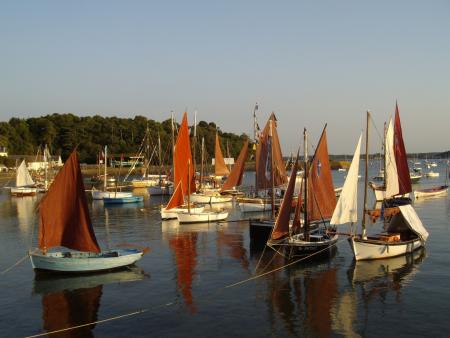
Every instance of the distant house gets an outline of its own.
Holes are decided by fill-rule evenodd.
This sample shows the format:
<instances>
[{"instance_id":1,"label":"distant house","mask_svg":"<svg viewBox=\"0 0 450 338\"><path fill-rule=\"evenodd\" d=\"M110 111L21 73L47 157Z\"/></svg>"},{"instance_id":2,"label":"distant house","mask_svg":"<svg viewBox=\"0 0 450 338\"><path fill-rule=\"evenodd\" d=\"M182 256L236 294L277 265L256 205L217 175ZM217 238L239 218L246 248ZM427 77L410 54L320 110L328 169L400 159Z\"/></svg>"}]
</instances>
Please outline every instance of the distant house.
<instances>
[{"instance_id":1,"label":"distant house","mask_svg":"<svg viewBox=\"0 0 450 338\"><path fill-rule=\"evenodd\" d=\"M0 146L0 157L8 157L8 155L7 148L3 146Z\"/></svg>"},{"instance_id":2,"label":"distant house","mask_svg":"<svg viewBox=\"0 0 450 338\"><path fill-rule=\"evenodd\" d=\"M235 161L234 163L234 158L224 158L224 161L226 165L234 165ZM212 158L212 165L215 165L215 158Z\"/></svg>"},{"instance_id":3,"label":"distant house","mask_svg":"<svg viewBox=\"0 0 450 338\"><path fill-rule=\"evenodd\" d=\"M3 164L0 164L0 172L8 172L9 168L8 170L8 167Z\"/></svg>"},{"instance_id":4,"label":"distant house","mask_svg":"<svg viewBox=\"0 0 450 338\"><path fill-rule=\"evenodd\" d=\"M47 165L47 168L52 167L61 167L63 164L60 156L51 156L47 160L48 162L44 161L44 157L41 155L12 155L8 158L15 160L18 166L22 160L26 160L28 170L37 171L44 170Z\"/></svg>"}]
</instances>

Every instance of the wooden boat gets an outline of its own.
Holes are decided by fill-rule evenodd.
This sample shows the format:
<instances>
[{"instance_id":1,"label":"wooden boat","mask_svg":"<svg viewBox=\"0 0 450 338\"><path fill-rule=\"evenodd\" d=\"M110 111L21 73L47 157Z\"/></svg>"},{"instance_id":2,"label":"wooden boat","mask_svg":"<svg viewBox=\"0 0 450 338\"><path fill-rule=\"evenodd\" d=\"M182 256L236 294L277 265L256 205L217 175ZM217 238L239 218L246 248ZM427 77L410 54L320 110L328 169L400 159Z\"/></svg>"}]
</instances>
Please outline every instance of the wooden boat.
<instances>
[{"instance_id":1,"label":"wooden boat","mask_svg":"<svg viewBox=\"0 0 450 338\"><path fill-rule=\"evenodd\" d=\"M37 189L34 185L34 182L27 168L24 159L17 169L16 174L16 183L15 187L11 187L10 191L12 196L19 196L17 197L26 196L33 196L37 194Z\"/></svg>"},{"instance_id":2,"label":"wooden boat","mask_svg":"<svg viewBox=\"0 0 450 338\"><path fill-rule=\"evenodd\" d=\"M145 199L144 198L143 196L138 196L120 197L115 196L107 198L105 197L103 198L103 202L106 204L116 204L135 203L141 202Z\"/></svg>"},{"instance_id":3,"label":"wooden boat","mask_svg":"<svg viewBox=\"0 0 450 338\"><path fill-rule=\"evenodd\" d=\"M218 193L206 193L196 192L190 195L190 199L192 203L204 204L208 204L223 203L231 202L233 198L232 196L224 196L217 192Z\"/></svg>"},{"instance_id":4,"label":"wooden boat","mask_svg":"<svg viewBox=\"0 0 450 338\"><path fill-rule=\"evenodd\" d=\"M252 197L246 197L245 200L241 199L239 204L241 211L247 212L271 210L271 214L272 224L275 218L276 192L276 187L284 186L288 180L286 173L286 169L284 164L277 129L277 120L274 113L271 114L263 130L260 134L256 147L255 170L255 195ZM261 226L261 220L255 219L250 219L249 229L252 241L256 241L263 237L263 243L266 243L268 237L266 236L267 232ZM262 191L265 195L262 200L258 193ZM258 235L259 229L263 230L261 235ZM263 224L268 224L264 220ZM296 170L294 173L296 177Z\"/></svg>"},{"instance_id":5,"label":"wooden boat","mask_svg":"<svg viewBox=\"0 0 450 338\"><path fill-rule=\"evenodd\" d=\"M427 172L426 171L425 176L428 177L432 178L439 177L439 172L435 172L431 170Z\"/></svg>"},{"instance_id":6,"label":"wooden boat","mask_svg":"<svg viewBox=\"0 0 450 338\"><path fill-rule=\"evenodd\" d=\"M205 210L203 206L191 204L190 197L190 191L195 191L194 171L192 167L192 158L189 135L189 132L186 113L184 113L182 121L174 148L173 164L174 180L175 189L167 205L161 207L160 212L162 220L176 219L179 212L183 212L190 209L195 213L199 213ZM187 205L185 201L185 194L188 198Z\"/></svg>"},{"instance_id":7,"label":"wooden boat","mask_svg":"<svg viewBox=\"0 0 450 338\"><path fill-rule=\"evenodd\" d=\"M384 227L387 231L374 235L367 235L365 227L366 221L366 209L363 210L362 227L361 235L350 236L349 241L356 261L386 258L407 254L423 246L428 237L428 233L416 213L411 204L396 205L400 212L392 216L388 222ZM402 134L398 106L396 106L395 123L396 135L394 143L392 119L389 123L389 125L386 135L386 147L389 152L393 151L396 156L392 159L395 166L386 168L386 197L390 198L402 194L411 192L411 182L409 179L409 171L406 154ZM364 207L367 203L368 175L368 141L370 113L367 111L366 146L365 190L364 199Z\"/></svg>"},{"instance_id":8,"label":"wooden boat","mask_svg":"<svg viewBox=\"0 0 450 338\"><path fill-rule=\"evenodd\" d=\"M89 272L113 269L133 264L142 257L145 251L137 249L120 249L105 251L101 251L96 239L90 218L84 190L83 180L76 151L73 151L55 179L48 192L41 201L39 207L40 218L39 225L39 247L29 252L30 259L33 269L60 272Z\"/></svg>"},{"instance_id":9,"label":"wooden boat","mask_svg":"<svg viewBox=\"0 0 450 338\"><path fill-rule=\"evenodd\" d=\"M410 179L412 183L417 183L422 177L422 175L420 171L418 172L412 171L414 172L410 172ZM439 174L438 175L439 177Z\"/></svg>"},{"instance_id":10,"label":"wooden boat","mask_svg":"<svg viewBox=\"0 0 450 338\"><path fill-rule=\"evenodd\" d=\"M327 225L327 219L333 214L336 204L336 199L333 185L331 168L328 156L326 130L326 125L325 125L314 155L309 163L307 149L307 137L306 128L304 131L304 140L305 156L304 154L305 182L304 195L299 197L295 210L293 223L291 229L289 229L289 224L295 181L295 173L297 169L298 153L284 198L272 232L270 238L267 242L268 247L275 248L279 253L282 248L289 259L295 256L321 252L326 253L330 253L327 249L332 247L338 241L338 236L334 230ZM304 224L300 223L300 210L302 206L302 197L305 202L304 211ZM316 222L317 227L311 229L311 222ZM352 174L351 167L348 176Z\"/></svg>"},{"instance_id":11,"label":"wooden boat","mask_svg":"<svg viewBox=\"0 0 450 338\"><path fill-rule=\"evenodd\" d=\"M413 193L415 199L430 197L433 197L445 195L448 193L448 185L441 185L443 186L438 186L429 188L414 190Z\"/></svg>"}]
</instances>

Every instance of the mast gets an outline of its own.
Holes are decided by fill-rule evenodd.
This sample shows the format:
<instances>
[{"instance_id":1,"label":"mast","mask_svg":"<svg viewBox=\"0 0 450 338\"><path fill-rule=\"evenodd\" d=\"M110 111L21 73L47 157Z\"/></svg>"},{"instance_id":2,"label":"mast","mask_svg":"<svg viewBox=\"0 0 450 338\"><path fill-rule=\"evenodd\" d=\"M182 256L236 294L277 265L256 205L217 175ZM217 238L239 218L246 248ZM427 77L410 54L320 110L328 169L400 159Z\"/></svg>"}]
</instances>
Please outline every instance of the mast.
<instances>
[{"instance_id":1,"label":"mast","mask_svg":"<svg viewBox=\"0 0 450 338\"><path fill-rule=\"evenodd\" d=\"M171 115L171 123L172 141L172 151L173 167L173 171L172 176L175 177L175 138L174 121L174 115L172 110Z\"/></svg>"},{"instance_id":2,"label":"mast","mask_svg":"<svg viewBox=\"0 0 450 338\"><path fill-rule=\"evenodd\" d=\"M226 142L227 158L229 159L231 158L229 148L229 143L228 138ZM228 165L229 171L231 171L231 165L230 161Z\"/></svg>"},{"instance_id":3,"label":"mast","mask_svg":"<svg viewBox=\"0 0 450 338\"><path fill-rule=\"evenodd\" d=\"M47 190L48 186L48 171L47 166L48 162L47 155L47 146L45 143L44 152L44 169L45 173L44 184L44 189Z\"/></svg>"},{"instance_id":4,"label":"mast","mask_svg":"<svg viewBox=\"0 0 450 338\"><path fill-rule=\"evenodd\" d=\"M104 152L104 183L104 191L107 191L107 145L105 145Z\"/></svg>"},{"instance_id":5,"label":"mast","mask_svg":"<svg viewBox=\"0 0 450 338\"><path fill-rule=\"evenodd\" d=\"M255 159L254 157L255 165L255 197L259 196L258 195L258 193L257 174L258 169L257 167L256 154L258 145L257 134L257 126L256 111L258 108L258 103L256 103L253 112L253 133L255 145L256 145L255 150Z\"/></svg>"},{"instance_id":6,"label":"mast","mask_svg":"<svg viewBox=\"0 0 450 338\"><path fill-rule=\"evenodd\" d=\"M272 124L272 120L270 120L269 134L270 140L271 149L270 150L270 158L271 164L270 162L271 168L271 189L272 193L271 194L271 211L272 219L275 219L275 196L274 177L274 169L273 152L273 148L272 139L273 135Z\"/></svg>"},{"instance_id":7,"label":"mast","mask_svg":"<svg viewBox=\"0 0 450 338\"><path fill-rule=\"evenodd\" d=\"M367 205L368 183L368 161L369 157L368 153L369 149L368 145L369 137L369 125L370 113L371 112L367 111L366 132L366 144L365 165L365 180L364 201L363 209L362 222L362 237L364 240L367 236L366 235L366 216Z\"/></svg>"},{"instance_id":8,"label":"mast","mask_svg":"<svg viewBox=\"0 0 450 338\"><path fill-rule=\"evenodd\" d=\"M309 233L308 212L308 180L309 172L308 163L307 142L307 135L306 128L304 128L304 188L304 240L307 241L309 240Z\"/></svg>"},{"instance_id":9,"label":"mast","mask_svg":"<svg viewBox=\"0 0 450 338\"><path fill-rule=\"evenodd\" d=\"M147 120L146 131L146 145L145 160L145 164L144 162L145 168L145 179L148 180L149 163L150 155L149 150L150 152L149 135L149 131L148 122Z\"/></svg>"},{"instance_id":10,"label":"mast","mask_svg":"<svg viewBox=\"0 0 450 338\"><path fill-rule=\"evenodd\" d=\"M194 175L195 177L196 161L196 127L197 123L196 120L197 111L195 111L194 114L194 121L193 138L193 165Z\"/></svg>"},{"instance_id":11,"label":"mast","mask_svg":"<svg viewBox=\"0 0 450 338\"><path fill-rule=\"evenodd\" d=\"M205 148L204 141L204 137L202 137L201 152L201 165L200 176L200 180L199 184L201 190L202 187L202 185L204 170L204 146Z\"/></svg>"},{"instance_id":12,"label":"mast","mask_svg":"<svg viewBox=\"0 0 450 338\"><path fill-rule=\"evenodd\" d=\"M188 184L188 194L187 198L188 202L188 209L189 215L191 211L190 208L190 196L191 192L190 175L190 166L191 164L189 159L188 161L187 166Z\"/></svg>"},{"instance_id":13,"label":"mast","mask_svg":"<svg viewBox=\"0 0 450 338\"><path fill-rule=\"evenodd\" d=\"M159 172L159 182L161 186L161 182L162 178L161 177L163 169L162 166L162 155L161 144L160 135L158 131L158 153L160 169Z\"/></svg>"}]
</instances>

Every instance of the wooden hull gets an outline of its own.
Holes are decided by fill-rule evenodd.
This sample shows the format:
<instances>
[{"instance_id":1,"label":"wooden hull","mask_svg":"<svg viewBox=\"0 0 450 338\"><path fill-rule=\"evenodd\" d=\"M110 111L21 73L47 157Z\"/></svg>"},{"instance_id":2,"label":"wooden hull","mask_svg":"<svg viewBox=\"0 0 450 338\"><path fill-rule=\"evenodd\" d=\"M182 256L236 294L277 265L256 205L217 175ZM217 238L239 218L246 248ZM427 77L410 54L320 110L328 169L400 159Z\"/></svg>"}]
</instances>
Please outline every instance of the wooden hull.
<instances>
[{"instance_id":1,"label":"wooden hull","mask_svg":"<svg viewBox=\"0 0 450 338\"><path fill-rule=\"evenodd\" d=\"M198 194L191 194L190 197L191 202L194 203L207 204L222 203L231 202L233 197L229 196L216 195Z\"/></svg>"},{"instance_id":2,"label":"wooden hull","mask_svg":"<svg viewBox=\"0 0 450 338\"><path fill-rule=\"evenodd\" d=\"M11 195L19 197L26 196L33 196L37 194L37 188L31 187L11 187Z\"/></svg>"},{"instance_id":3,"label":"wooden hull","mask_svg":"<svg viewBox=\"0 0 450 338\"><path fill-rule=\"evenodd\" d=\"M48 253L44 255L40 253L30 253L30 258L33 269L57 272L65 272L84 273L98 271L115 269L134 264L137 261L143 256L143 252L136 249L120 249L107 252L103 252L98 254L94 253L88 253L68 250Z\"/></svg>"},{"instance_id":4,"label":"wooden hull","mask_svg":"<svg viewBox=\"0 0 450 338\"><path fill-rule=\"evenodd\" d=\"M181 223L207 223L225 220L228 216L228 212L224 211L222 212L218 212L208 211L193 213L191 210L191 213L190 213L186 211L185 212L181 212L177 214L178 221Z\"/></svg>"},{"instance_id":5,"label":"wooden hull","mask_svg":"<svg viewBox=\"0 0 450 338\"><path fill-rule=\"evenodd\" d=\"M416 190L413 192L415 200L416 199L430 197L440 196L445 195L448 193L448 186L441 186L443 187L439 187L427 189Z\"/></svg>"},{"instance_id":6,"label":"wooden hull","mask_svg":"<svg viewBox=\"0 0 450 338\"><path fill-rule=\"evenodd\" d=\"M182 207L174 208L167 210L165 208L161 208L161 220L177 219L177 214L181 212L187 212L188 209L186 205L186 207ZM199 213L204 211L204 206L198 206L196 207L191 207L191 212L195 213Z\"/></svg>"},{"instance_id":7,"label":"wooden hull","mask_svg":"<svg viewBox=\"0 0 450 338\"><path fill-rule=\"evenodd\" d=\"M399 256L411 253L423 246L422 241L418 238L412 240L391 242L371 239L364 240L356 237L350 237L349 241L356 261L365 260L370 260L387 258Z\"/></svg>"},{"instance_id":8,"label":"wooden hull","mask_svg":"<svg viewBox=\"0 0 450 338\"><path fill-rule=\"evenodd\" d=\"M274 224L274 220L269 220L251 219L249 223L249 229L250 239L255 245L255 243L262 246L265 246L271 234Z\"/></svg>"},{"instance_id":9,"label":"wooden hull","mask_svg":"<svg viewBox=\"0 0 450 338\"><path fill-rule=\"evenodd\" d=\"M261 198L241 198L243 199L238 199L239 207L241 212L245 213L246 212L258 212L271 211L272 207L270 201L265 200Z\"/></svg>"},{"instance_id":10,"label":"wooden hull","mask_svg":"<svg viewBox=\"0 0 450 338\"><path fill-rule=\"evenodd\" d=\"M92 193L92 198L95 200L102 200L105 198L122 198L131 197L133 196L131 192L117 192L103 191L93 190Z\"/></svg>"},{"instance_id":11,"label":"wooden hull","mask_svg":"<svg viewBox=\"0 0 450 338\"><path fill-rule=\"evenodd\" d=\"M303 234L293 236L287 239L283 245L285 249L290 251L289 256L300 256L305 255L316 254L321 253L326 254L330 253L329 249L335 245L338 240L338 234L330 235L323 235L321 234L315 235L311 233L309 242L303 239Z\"/></svg>"}]
</instances>

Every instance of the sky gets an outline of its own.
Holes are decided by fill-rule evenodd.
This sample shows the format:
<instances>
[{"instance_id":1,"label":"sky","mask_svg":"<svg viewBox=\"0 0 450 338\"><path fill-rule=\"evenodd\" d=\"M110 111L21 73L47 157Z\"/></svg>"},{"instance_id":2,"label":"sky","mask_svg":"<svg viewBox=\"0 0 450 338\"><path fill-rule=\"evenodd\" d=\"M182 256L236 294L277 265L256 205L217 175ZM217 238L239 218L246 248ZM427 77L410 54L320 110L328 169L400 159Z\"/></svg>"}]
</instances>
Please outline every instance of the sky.
<instances>
[{"instance_id":1,"label":"sky","mask_svg":"<svg viewBox=\"0 0 450 338\"><path fill-rule=\"evenodd\" d=\"M262 128L271 111L276 113L283 152L296 151L301 142L303 128L307 128L311 144L316 143L326 122L329 152L333 154L352 153L360 133L365 127L365 111L371 110L375 125L370 144L373 151L379 148L383 124L394 112L396 99L399 105L405 143L408 152L446 151L450 149L449 127L450 115L450 1L355 1L233 1L170 1L1 1L0 9L0 121L8 121L12 116L24 118L54 113L70 112L78 115L133 116L138 114L157 120L169 118L172 110L178 120L186 109L192 122L194 110L198 111L198 120L214 121L225 131L252 134L252 112L256 101L259 105L258 118Z\"/></svg>"}]
</instances>

